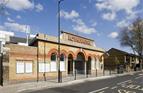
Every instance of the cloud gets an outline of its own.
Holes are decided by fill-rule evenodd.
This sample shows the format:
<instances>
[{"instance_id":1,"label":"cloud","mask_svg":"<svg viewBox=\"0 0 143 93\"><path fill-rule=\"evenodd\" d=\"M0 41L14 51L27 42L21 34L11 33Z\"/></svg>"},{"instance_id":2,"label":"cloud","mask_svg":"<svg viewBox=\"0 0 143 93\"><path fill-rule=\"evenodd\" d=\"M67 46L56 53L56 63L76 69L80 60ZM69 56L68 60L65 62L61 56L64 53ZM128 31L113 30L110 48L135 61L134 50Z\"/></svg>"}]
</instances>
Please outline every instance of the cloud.
<instances>
[{"instance_id":1,"label":"cloud","mask_svg":"<svg viewBox=\"0 0 143 93\"><path fill-rule=\"evenodd\" d=\"M11 31L25 32L27 31L27 29L28 25L16 23L6 22L4 23L4 27Z\"/></svg>"},{"instance_id":2,"label":"cloud","mask_svg":"<svg viewBox=\"0 0 143 93\"><path fill-rule=\"evenodd\" d=\"M91 23L93 24L90 26L95 27L97 26L97 22L93 22L95 23Z\"/></svg>"},{"instance_id":3,"label":"cloud","mask_svg":"<svg viewBox=\"0 0 143 93\"><path fill-rule=\"evenodd\" d=\"M19 15L16 16L17 19L21 19L21 16Z\"/></svg>"},{"instance_id":4,"label":"cloud","mask_svg":"<svg viewBox=\"0 0 143 93\"><path fill-rule=\"evenodd\" d=\"M6 7L14 10L19 11L27 9L31 9L34 8L34 4L30 1L32 0L9 0L7 4L6 3Z\"/></svg>"},{"instance_id":5,"label":"cloud","mask_svg":"<svg viewBox=\"0 0 143 93\"><path fill-rule=\"evenodd\" d=\"M43 11L44 8L40 3L35 6L37 12Z\"/></svg>"},{"instance_id":6,"label":"cloud","mask_svg":"<svg viewBox=\"0 0 143 93\"><path fill-rule=\"evenodd\" d=\"M119 34L116 32L111 32L108 36L108 37L113 38L113 39L118 37Z\"/></svg>"},{"instance_id":7,"label":"cloud","mask_svg":"<svg viewBox=\"0 0 143 93\"><path fill-rule=\"evenodd\" d=\"M124 20L117 22L116 26L117 24L117 27L122 28L129 26L129 22L127 20Z\"/></svg>"},{"instance_id":8,"label":"cloud","mask_svg":"<svg viewBox=\"0 0 143 93\"><path fill-rule=\"evenodd\" d=\"M141 0L98 0L95 6L96 6L98 10L102 11L106 10L113 13L114 11L115 15L114 13L115 16L117 12L122 11L124 11L128 16L134 14L135 11L133 10L139 5L140 1ZM109 14L108 15L109 17Z\"/></svg>"},{"instance_id":9,"label":"cloud","mask_svg":"<svg viewBox=\"0 0 143 93\"><path fill-rule=\"evenodd\" d=\"M79 17L79 13L74 10L70 11L72 12L67 12L62 10L60 12L61 17L65 18L66 19L71 19L78 18Z\"/></svg>"},{"instance_id":10,"label":"cloud","mask_svg":"<svg viewBox=\"0 0 143 93\"><path fill-rule=\"evenodd\" d=\"M8 17L7 20L10 22L14 22L14 20Z\"/></svg>"},{"instance_id":11,"label":"cloud","mask_svg":"<svg viewBox=\"0 0 143 93\"><path fill-rule=\"evenodd\" d=\"M109 21L113 21L116 17L116 13L112 12L113 13L106 13L102 15L102 18Z\"/></svg>"},{"instance_id":12,"label":"cloud","mask_svg":"<svg viewBox=\"0 0 143 93\"><path fill-rule=\"evenodd\" d=\"M62 10L60 13L61 13L61 17L65 18L66 19L70 20L74 23L73 27L73 31L74 30L78 32L80 32L86 34L91 34L96 32L96 29L92 27L87 26L85 23L85 21L84 23L82 19L80 19L80 17L79 13L74 10L73 10L70 12L66 12ZM95 28L95 23L94 26Z\"/></svg>"},{"instance_id":13,"label":"cloud","mask_svg":"<svg viewBox=\"0 0 143 93\"><path fill-rule=\"evenodd\" d=\"M1 25L0 26L0 30L5 30L5 27Z\"/></svg>"},{"instance_id":14,"label":"cloud","mask_svg":"<svg viewBox=\"0 0 143 93\"><path fill-rule=\"evenodd\" d=\"M75 19L77 20L73 20L73 21L76 25L73 26L73 29L78 32L81 32L87 34L91 34L96 32L96 29L95 28L89 27L80 19Z\"/></svg>"}]
</instances>

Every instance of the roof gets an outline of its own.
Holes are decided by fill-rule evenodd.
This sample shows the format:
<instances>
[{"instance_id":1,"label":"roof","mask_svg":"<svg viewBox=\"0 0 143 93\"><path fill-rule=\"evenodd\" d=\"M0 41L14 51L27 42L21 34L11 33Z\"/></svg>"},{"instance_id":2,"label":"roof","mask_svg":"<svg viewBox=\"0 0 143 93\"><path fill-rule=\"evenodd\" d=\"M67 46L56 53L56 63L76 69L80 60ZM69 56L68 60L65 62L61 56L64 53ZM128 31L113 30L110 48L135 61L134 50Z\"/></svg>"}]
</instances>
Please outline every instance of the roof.
<instances>
[{"instance_id":1,"label":"roof","mask_svg":"<svg viewBox=\"0 0 143 93\"><path fill-rule=\"evenodd\" d=\"M129 54L129 53L121 50L114 48L112 48L108 51L114 50L124 54Z\"/></svg>"},{"instance_id":2,"label":"roof","mask_svg":"<svg viewBox=\"0 0 143 93\"><path fill-rule=\"evenodd\" d=\"M139 57L141 56L137 55L123 51L115 48L111 48L108 52L113 50L121 53L126 55Z\"/></svg>"},{"instance_id":3,"label":"roof","mask_svg":"<svg viewBox=\"0 0 143 93\"><path fill-rule=\"evenodd\" d=\"M65 33L76 36L82 38L92 41L95 41L92 39L81 36L74 34L69 32L61 31L61 33Z\"/></svg>"},{"instance_id":4,"label":"roof","mask_svg":"<svg viewBox=\"0 0 143 93\"><path fill-rule=\"evenodd\" d=\"M26 43L27 39L26 38L18 37L10 37L10 41L8 42L12 43L16 43L14 44L21 43ZM31 40L30 38L29 40Z\"/></svg>"}]
</instances>

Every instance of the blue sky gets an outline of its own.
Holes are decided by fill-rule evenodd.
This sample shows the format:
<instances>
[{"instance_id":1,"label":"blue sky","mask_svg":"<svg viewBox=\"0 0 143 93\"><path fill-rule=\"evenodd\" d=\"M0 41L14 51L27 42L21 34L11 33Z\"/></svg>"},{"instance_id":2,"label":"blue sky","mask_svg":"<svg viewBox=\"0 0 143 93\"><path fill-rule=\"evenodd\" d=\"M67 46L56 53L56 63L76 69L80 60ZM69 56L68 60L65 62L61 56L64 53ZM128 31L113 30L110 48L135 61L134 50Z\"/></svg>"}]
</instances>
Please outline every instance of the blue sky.
<instances>
[{"instance_id":1,"label":"blue sky","mask_svg":"<svg viewBox=\"0 0 143 93\"><path fill-rule=\"evenodd\" d=\"M113 47L116 48L131 52L130 48L121 47L119 42L117 38L122 27L128 26L133 20L139 16L142 17L143 13L143 0L64 0L61 4L61 29L65 31L70 32L86 37L90 38L95 40L97 47L101 47L107 50ZM45 34L57 36L57 1L59 0L9 0L6 4L5 12L3 17L1 14L0 29L8 31L13 31L18 36L25 36L25 33L23 33L23 29L27 24L31 29L31 34L40 33L45 33Z\"/></svg>"}]
</instances>

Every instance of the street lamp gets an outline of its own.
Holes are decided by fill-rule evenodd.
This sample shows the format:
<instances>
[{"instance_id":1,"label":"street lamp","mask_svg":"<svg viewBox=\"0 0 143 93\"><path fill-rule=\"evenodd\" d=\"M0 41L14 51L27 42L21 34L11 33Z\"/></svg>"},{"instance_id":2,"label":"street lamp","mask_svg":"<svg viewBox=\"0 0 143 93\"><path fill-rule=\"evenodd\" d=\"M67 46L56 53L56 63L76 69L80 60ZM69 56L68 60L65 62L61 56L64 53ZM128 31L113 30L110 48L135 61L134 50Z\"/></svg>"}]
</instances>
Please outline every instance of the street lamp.
<instances>
[{"instance_id":1,"label":"street lamp","mask_svg":"<svg viewBox=\"0 0 143 93\"><path fill-rule=\"evenodd\" d=\"M60 3L65 0L58 0L58 83L61 83L62 81L60 69Z\"/></svg>"}]
</instances>

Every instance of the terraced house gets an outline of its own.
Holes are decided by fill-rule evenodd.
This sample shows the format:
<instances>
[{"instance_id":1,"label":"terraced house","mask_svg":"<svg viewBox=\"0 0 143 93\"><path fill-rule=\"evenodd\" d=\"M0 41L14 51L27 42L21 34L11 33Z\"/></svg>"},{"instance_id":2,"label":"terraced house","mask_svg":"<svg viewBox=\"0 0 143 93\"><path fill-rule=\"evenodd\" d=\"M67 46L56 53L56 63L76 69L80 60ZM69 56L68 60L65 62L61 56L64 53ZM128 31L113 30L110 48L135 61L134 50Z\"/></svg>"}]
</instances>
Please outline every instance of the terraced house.
<instances>
[{"instance_id":1,"label":"terraced house","mask_svg":"<svg viewBox=\"0 0 143 93\"><path fill-rule=\"evenodd\" d=\"M6 43L4 47L8 48L8 50L5 55L5 58L3 59L3 75L4 82L8 82L9 83L18 81L37 80L42 80L46 78L55 78L57 77L58 67L58 63L57 59L58 55L58 41L57 37L47 35L43 34L38 34L33 38L32 38L27 46L20 43L18 42L25 42L26 39L19 38L15 37L10 37L10 41ZM94 40L79 36L71 33L65 32L64 33L62 30L60 40L61 38L60 49L60 71L62 72L62 76L65 77L71 74L74 74L75 70L76 70L78 74L91 74L95 73L95 70L102 71L104 67L103 56L104 50L100 48L97 48L95 43ZM6 60L4 60L4 59L8 59Z\"/></svg>"}]
</instances>

